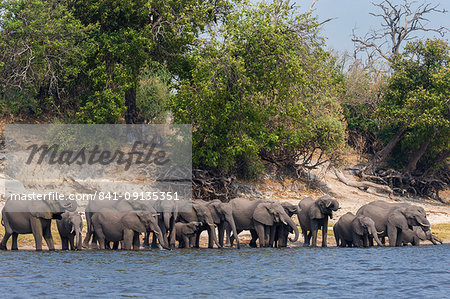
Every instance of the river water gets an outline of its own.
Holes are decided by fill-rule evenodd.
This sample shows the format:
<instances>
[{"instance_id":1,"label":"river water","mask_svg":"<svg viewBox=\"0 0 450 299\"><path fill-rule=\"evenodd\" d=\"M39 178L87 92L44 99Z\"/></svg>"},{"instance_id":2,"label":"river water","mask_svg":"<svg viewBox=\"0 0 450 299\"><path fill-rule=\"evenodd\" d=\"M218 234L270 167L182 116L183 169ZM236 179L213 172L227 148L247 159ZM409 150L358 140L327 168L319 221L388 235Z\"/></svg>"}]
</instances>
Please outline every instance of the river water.
<instances>
[{"instance_id":1,"label":"river water","mask_svg":"<svg viewBox=\"0 0 450 299\"><path fill-rule=\"evenodd\" d=\"M317 248L255 249L251 248L235 249L182 249L170 251L151 250L134 252L124 251L36 252L32 251L0 252L0 297L33 297L37 296L54 298L79 297L148 297L158 296L165 298L222 298L323 297L405 297L450 298L450 245L394 248Z\"/></svg>"}]
</instances>

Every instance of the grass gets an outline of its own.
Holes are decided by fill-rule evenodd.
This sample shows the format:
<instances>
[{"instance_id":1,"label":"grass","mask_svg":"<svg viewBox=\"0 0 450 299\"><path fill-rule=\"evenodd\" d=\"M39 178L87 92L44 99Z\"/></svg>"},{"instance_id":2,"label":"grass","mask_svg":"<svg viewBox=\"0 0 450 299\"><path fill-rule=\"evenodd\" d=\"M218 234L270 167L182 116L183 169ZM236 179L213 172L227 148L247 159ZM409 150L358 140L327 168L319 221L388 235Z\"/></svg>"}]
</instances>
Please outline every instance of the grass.
<instances>
[{"instance_id":1,"label":"grass","mask_svg":"<svg viewBox=\"0 0 450 299\"><path fill-rule=\"evenodd\" d=\"M437 237L443 241L446 240L450 240L450 223L442 223L440 224L436 224L431 226L431 230Z\"/></svg>"}]
</instances>

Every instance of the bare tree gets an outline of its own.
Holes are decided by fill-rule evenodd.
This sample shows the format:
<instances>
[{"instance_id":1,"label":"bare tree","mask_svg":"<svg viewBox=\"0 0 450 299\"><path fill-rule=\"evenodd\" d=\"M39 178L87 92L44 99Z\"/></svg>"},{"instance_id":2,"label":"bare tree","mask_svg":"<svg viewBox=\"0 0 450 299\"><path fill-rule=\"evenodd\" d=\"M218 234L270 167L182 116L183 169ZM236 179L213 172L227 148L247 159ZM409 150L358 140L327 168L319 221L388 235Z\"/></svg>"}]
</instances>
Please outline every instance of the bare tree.
<instances>
[{"instance_id":1,"label":"bare tree","mask_svg":"<svg viewBox=\"0 0 450 299\"><path fill-rule=\"evenodd\" d=\"M392 56L399 53L404 42L417 38L417 32L433 32L438 34L442 37L447 33L449 29L443 26L432 28L428 27L429 23L427 16L433 13L447 13L446 9L440 9L438 4L435 5L430 3L424 2L418 5L416 1L404 0L402 4L394 4L392 0L386 0L379 3L371 3L381 12L377 13L373 12L369 15L382 19L381 28L373 30L362 37L357 36L354 30L352 40L355 44L355 55L362 52L366 53L369 59L379 56L389 62Z\"/></svg>"}]
</instances>

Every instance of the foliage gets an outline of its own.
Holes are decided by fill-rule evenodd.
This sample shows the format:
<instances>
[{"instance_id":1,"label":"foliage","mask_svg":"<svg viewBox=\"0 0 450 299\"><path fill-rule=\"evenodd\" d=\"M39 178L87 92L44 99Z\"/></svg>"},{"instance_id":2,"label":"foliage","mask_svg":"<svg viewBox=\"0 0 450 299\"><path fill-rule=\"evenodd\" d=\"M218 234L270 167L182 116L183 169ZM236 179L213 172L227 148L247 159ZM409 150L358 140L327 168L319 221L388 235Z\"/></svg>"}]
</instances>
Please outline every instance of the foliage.
<instances>
[{"instance_id":1,"label":"foliage","mask_svg":"<svg viewBox=\"0 0 450 299\"><path fill-rule=\"evenodd\" d=\"M1 93L0 100L4 110L14 114L22 113L34 115L51 111L61 113L73 106L72 100L68 94L84 64L85 48L89 41L86 40L86 32L89 28L82 25L60 1L46 1L10 0L0 2L0 26L1 30L0 39L0 83Z\"/></svg>"},{"instance_id":2,"label":"foliage","mask_svg":"<svg viewBox=\"0 0 450 299\"><path fill-rule=\"evenodd\" d=\"M229 2L225 1L191 0L186 1L172 0L168 1L126 0L103 0L99 1L79 0L69 1L73 14L86 25L97 24L99 29L91 32L91 38L96 42L96 47L91 50L88 61L88 79L91 91L85 99L82 107L77 115L82 122L118 122L120 116L124 114L126 106L125 120L129 123L137 121L136 101L135 92L142 69L149 61L157 61L167 66L174 75L182 74L186 71L183 67L185 54L206 26L230 6ZM150 82L158 85L158 82Z\"/></svg>"},{"instance_id":3,"label":"foliage","mask_svg":"<svg viewBox=\"0 0 450 299\"><path fill-rule=\"evenodd\" d=\"M176 123L193 123L193 162L196 167L215 169L223 172L240 170L238 174L253 178L261 168L261 158L281 164L292 164L300 156L307 157L315 148L329 153L343 144L345 124L341 121L340 107L336 100L342 81L334 65L334 58L322 48L322 40L317 36L318 24L309 14L300 14L286 2L276 1L271 4L262 3L256 7L245 4L229 15L224 23L211 33L211 40L205 42L192 56L195 67L192 71L192 77L181 81L171 103Z\"/></svg>"},{"instance_id":4,"label":"foliage","mask_svg":"<svg viewBox=\"0 0 450 299\"><path fill-rule=\"evenodd\" d=\"M137 105L140 113L140 117L145 123L164 122L168 102L170 95L171 74L161 65L157 63L154 63L143 70L139 78L136 97Z\"/></svg>"},{"instance_id":5,"label":"foliage","mask_svg":"<svg viewBox=\"0 0 450 299\"><path fill-rule=\"evenodd\" d=\"M400 127L406 128L407 132L397 150L396 157L400 165L405 165L409 157L420 149L425 142L429 141L424 158L431 160L427 162L428 166L432 166L432 160L437 157L442 152L448 152L450 148L449 138L450 134L450 119L449 98L450 74L448 65L449 61L449 44L445 41L436 39L409 43L406 47L404 53L395 58L394 64L392 65L393 71L385 91L385 95L377 110L377 114L384 130L394 130Z\"/></svg>"}]
</instances>

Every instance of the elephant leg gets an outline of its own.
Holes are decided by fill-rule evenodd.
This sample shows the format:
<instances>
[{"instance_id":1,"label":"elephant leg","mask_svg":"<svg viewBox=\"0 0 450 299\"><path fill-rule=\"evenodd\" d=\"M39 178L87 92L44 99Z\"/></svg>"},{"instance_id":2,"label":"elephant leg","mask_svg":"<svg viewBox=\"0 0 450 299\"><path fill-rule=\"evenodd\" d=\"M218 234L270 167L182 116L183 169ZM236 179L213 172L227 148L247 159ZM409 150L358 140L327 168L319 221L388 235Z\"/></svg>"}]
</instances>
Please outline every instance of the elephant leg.
<instances>
[{"instance_id":1,"label":"elephant leg","mask_svg":"<svg viewBox=\"0 0 450 299\"><path fill-rule=\"evenodd\" d=\"M275 225L270 227L269 228L268 245L268 247L277 247L276 241L277 242L279 238L276 238L277 233L279 237L280 227Z\"/></svg>"},{"instance_id":2,"label":"elephant leg","mask_svg":"<svg viewBox=\"0 0 450 299\"><path fill-rule=\"evenodd\" d=\"M12 233L12 246L11 250L18 250L18 233Z\"/></svg>"},{"instance_id":3,"label":"elephant leg","mask_svg":"<svg viewBox=\"0 0 450 299\"><path fill-rule=\"evenodd\" d=\"M327 247L328 230L328 219L327 217L322 226L322 247Z\"/></svg>"},{"instance_id":4,"label":"elephant leg","mask_svg":"<svg viewBox=\"0 0 450 299\"><path fill-rule=\"evenodd\" d=\"M75 250L74 241L75 236L74 235L70 235L68 238L69 246L70 246L70 250Z\"/></svg>"},{"instance_id":5,"label":"elephant leg","mask_svg":"<svg viewBox=\"0 0 450 299\"><path fill-rule=\"evenodd\" d=\"M201 230L197 231L197 232L195 236L195 243L194 247L197 248L199 248L200 237L202 230ZM208 235L210 235L209 233ZM209 247L209 244L208 245Z\"/></svg>"},{"instance_id":6,"label":"elephant leg","mask_svg":"<svg viewBox=\"0 0 450 299\"><path fill-rule=\"evenodd\" d=\"M255 229L257 236L258 234L259 242L259 247L265 247L266 242L265 241L265 235L264 226L259 224L257 224L256 226L255 224Z\"/></svg>"},{"instance_id":7,"label":"elephant leg","mask_svg":"<svg viewBox=\"0 0 450 299\"><path fill-rule=\"evenodd\" d=\"M158 248L157 242L157 238L155 233L152 233L152 243L151 248L154 249Z\"/></svg>"},{"instance_id":8,"label":"elephant leg","mask_svg":"<svg viewBox=\"0 0 450 299\"><path fill-rule=\"evenodd\" d=\"M12 234L13 233L9 233L5 231L5 235L4 235L0 244L0 250L7 250L7 246L6 246L9 239Z\"/></svg>"},{"instance_id":9,"label":"elephant leg","mask_svg":"<svg viewBox=\"0 0 450 299\"><path fill-rule=\"evenodd\" d=\"M144 237L144 239L143 244L144 248L150 248L149 240L150 236L150 232L148 231L146 231Z\"/></svg>"},{"instance_id":10,"label":"elephant leg","mask_svg":"<svg viewBox=\"0 0 450 299\"><path fill-rule=\"evenodd\" d=\"M96 230L94 235L98 241L99 245L99 249L104 250L106 249L106 245L107 241L106 242L105 237L102 231L103 230Z\"/></svg>"},{"instance_id":11,"label":"elephant leg","mask_svg":"<svg viewBox=\"0 0 450 299\"><path fill-rule=\"evenodd\" d=\"M140 234L138 233L134 233L133 240L133 250L139 250L140 246L140 242L139 238Z\"/></svg>"},{"instance_id":12,"label":"elephant leg","mask_svg":"<svg viewBox=\"0 0 450 299\"><path fill-rule=\"evenodd\" d=\"M363 247L367 248L369 245L368 235L366 234L364 234L363 239Z\"/></svg>"},{"instance_id":13,"label":"elephant leg","mask_svg":"<svg viewBox=\"0 0 450 299\"><path fill-rule=\"evenodd\" d=\"M191 243L191 238L184 234L183 233L182 237L184 245L184 248L191 248L192 244Z\"/></svg>"},{"instance_id":14,"label":"elephant leg","mask_svg":"<svg viewBox=\"0 0 450 299\"><path fill-rule=\"evenodd\" d=\"M44 224L43 231L43 236L50 251L54 251L55 250L54 243L51 232L51 223L49 220L49 222Z\"/></svg>"},{"instance_id":15,"label":"elephant leg","mask_svg":"<svg viewBox=\"0 0 450 299\"><path fill-rule=\"evenodd\" d=\"M97 249L99 245L100 241L99 243L99 237L96 232L93 232L92 236L91 247L93 249ZM106 246L106 241L104 241L104 245ZM102 249L101 247L100 249ZM103 249L105 249L104 247Z\"/></svg>"},{"instance_id":16,"label":"elephant leg","mask_svg":"<svg viewBox=\"0 0 450 299\"><path fill-rule=\"evenodd\" d=\"M311 245L312 247L316 247L317 245L317 238L319 226L318 224L314 222L314 223L311 224Z\"/></svg>"},{"instance_id":17,"label":"elephant leg","mask_svg":"<svg viewBox=\"0 0 450 299\"><path fill-rule=\"evenodd\" d=\"M398 229L394 226L390 225L388 225L387 230L388 230L387 234L388 232L389 245L393 247L396 246L397 242Z\"/></svg>"},{"instance_id":18,"label":"elephant leg","mask_svg":"<svg viewBox=\"0 0 450 299\"><path fill-rule=\"evenodd\" d=\"M312 236L311 231L303 230L302 228L302 232L304 239L304 244L302 245L307 246L311 245L310 244L311 236Z\"/></svg>"},{"instance_id":19,"label":"elephant leg","mask_svg":"<svg viewBox=\"0 0 450 299\"><path fill-rule=\"evenodd\" d=\"M131 250L132 245L134 240L134 235L135 235L133 230L129 229L125 229L123 232L123 240L122 249L127 250Z\"/></svg>"},{"instance_id":20,"label":"elephant leg","mask_svg":"<svg viewBox=\"0 0 450 299\"><path fill-rule=\"evenodd\" d=\"M208 226L207 230L208 234L208 248L213 248L214 246L214 242L212 233L210 228Z\"/></svg>"},{"instance_id":21,"label":"elephant leg","mask_svg":"<svg viewBox=\"0 0 450 299\"><path fill-rule=\"evenodd\" d=\"M223 248L224 246L224 238L225 224L226 223L222 222L218 225L218 233L219 243Z\"/></svg>"},{"instance_id":22,"label":"elephant leg","mask_svg":"<svg viewBox=\"0 0 450 299\"><path fill-rule=\"evenodd\" d=\"M35 247L36 251L41 251L42 249L42 245L43 229L41 223L41 221L37 218L35 218L33 217L30 222L31 224L32 232L34 236L35 240Z\"/></svg>"},{"instance_id":23,"label":"elephant leg","mask_svg":"<svg viewBox=\"0 0 450 299\"><path fill-rule=\"evenodd\" d=\"M257 247L257 242L256 244L258 237L258 236L255 230L250 230L250 231L252 238L249 244L250 247L255 248Z\"/></svg>"},{"instance_id":24,"label":"elephant leg","mask_svg":"<svg viewBox=\"0 0 450 299\"><path fill-rule=\"evenodd\" d=\"M6 230L5 228L5 235L4 235L0 244L0 250L7 250L7 246L6 246L9 239L12 234L12 232L8 232L7 228Z\"/></svg>"},{"instance_id":25,"label":"elephant leg","mask_svg":"<svg viewBox=\"0 0 450 299\"><path fill-rule=\"evenodd\" d=\"M368 240L370 248L371 247L375 246L374 245L373 242L373 238L369 236Z\"/></svg>"},{"instance_id":26,"label":"elephant leg","mask_svg":"<svg viewBox=\"0 0 450 299\"><path fill-rule=\"evenodd\" d=\"M68 241L67 237L61 237L61 249L63 250L67 250L68 248Z\"/></svg>"},{"instance_id":27,"label":"elephant leg","mask_svg":"<svg viewBox=\"0 0 450 299\"><path fill-rule=\"evenodd\" d=\"M233 246L233 242L231 242L231 228L227 223L225 226L225 230L226 246L232 247Z\"/></svg>"}]
</instances>

